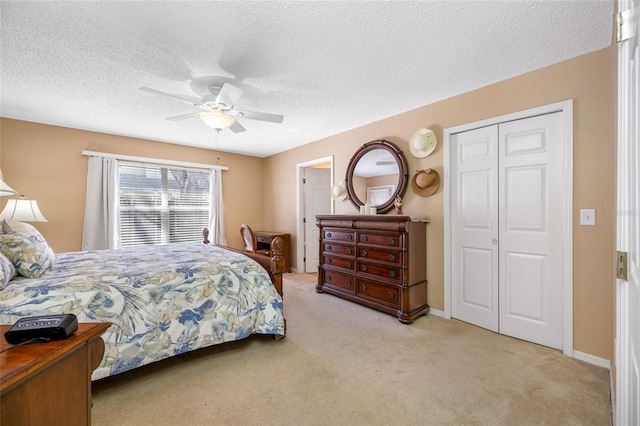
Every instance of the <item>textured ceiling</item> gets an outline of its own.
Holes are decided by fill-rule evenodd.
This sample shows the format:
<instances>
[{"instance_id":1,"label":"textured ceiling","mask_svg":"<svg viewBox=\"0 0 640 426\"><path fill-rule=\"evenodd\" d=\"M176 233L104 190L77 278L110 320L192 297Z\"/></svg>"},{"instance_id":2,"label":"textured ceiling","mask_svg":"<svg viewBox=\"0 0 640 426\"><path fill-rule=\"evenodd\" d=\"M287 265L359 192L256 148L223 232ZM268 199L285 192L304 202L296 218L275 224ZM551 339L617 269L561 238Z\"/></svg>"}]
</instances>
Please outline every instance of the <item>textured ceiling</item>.
<instances>
[{"instance_id":1,"label":"textured ceiling","mask_svg":"<svg viewBox=\"0 0 640 426\"><path fill-rule=\"evenodd\" d=\"M215 148L215 133L198 118L171 122L164 118L197 111L181 101L140 91L141 85L177 95L199 98L206 94L211 81L228 82L245 90L236 108L285 115L282 125L245 119L239 121L248 131L236 134L226 129L219 134L218 150L264 157L271 155L474 89L609 46L612 38L613 1L405 1L255 2L235 1L195 2L109 2L1 2L1 96L0 115L4 117L193 146Z\"/></svg>"}]
</instances>

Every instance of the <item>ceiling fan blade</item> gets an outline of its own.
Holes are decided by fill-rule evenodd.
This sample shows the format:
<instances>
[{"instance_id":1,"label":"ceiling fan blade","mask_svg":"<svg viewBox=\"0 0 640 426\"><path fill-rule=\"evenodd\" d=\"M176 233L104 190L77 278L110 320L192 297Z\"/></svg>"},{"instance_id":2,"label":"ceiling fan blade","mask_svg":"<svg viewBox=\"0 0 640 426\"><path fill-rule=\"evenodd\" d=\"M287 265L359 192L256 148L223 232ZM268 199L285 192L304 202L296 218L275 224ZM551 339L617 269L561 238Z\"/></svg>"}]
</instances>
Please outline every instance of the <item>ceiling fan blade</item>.
<instances>
[{"instance_id":1,"label":"ceiling fan blade","mask_svg":"<svg viewBox=\"0 0 640 426\"><path fill-rule=\"evenodd\" d=\"M206 105L202 105L199 99L195 98L191 98L184 96L179 96L164 92L154 89L146 87L140 87L139 89L146 92L158 95L172 98L180 100L189 104L196 107L208 110L209 109Z\"/></svg>"},{"instance_id":2,"label":"ceiling fan blade","mask_svg":"<svg viewBox=\"0 0 640 426\"><path fill-rule=\"evenodd\" d=\"M177 121L191 118L198 117L200 113L201 112L193 112L195 113L183 114L185 115L174 116L166 118L166 120Z\"/></svg>"},{"instance_id":3,"label":"ceiling fan blade","mask_svg":"<svg viewBox=\"0 0 640 426\"><path fill-rule=\"evenodd\" d=\"M229 127L230 130L235 133L240 133L246 131L246 130L237 120L234 124Z\"/></svg>"},{"instance_id":4,"label":"ceiling fan blade","mask_svg":"<svg viewBox=\"0 0 640 426\"><path fill-rule=\"evenodd\" d=\"M215 104L223 107L223 108L232 108L235 103L241 98L243 94L243 90L239 88L228 83L224 83L217 97L216 96Z\"/></svg>"},{"instance_id":5,"label":"ceiling fan blade","mask_svg":"<svg viewBox=\"0 0 640 426\"><path fill-rule=\"evenodd\" d=\"M243 118L258 120L276 123L283 123L283 115L258 112L249 111L241 110L234 110L229 112L231 115L235 114Z\"/></svg>"}]
</instances>

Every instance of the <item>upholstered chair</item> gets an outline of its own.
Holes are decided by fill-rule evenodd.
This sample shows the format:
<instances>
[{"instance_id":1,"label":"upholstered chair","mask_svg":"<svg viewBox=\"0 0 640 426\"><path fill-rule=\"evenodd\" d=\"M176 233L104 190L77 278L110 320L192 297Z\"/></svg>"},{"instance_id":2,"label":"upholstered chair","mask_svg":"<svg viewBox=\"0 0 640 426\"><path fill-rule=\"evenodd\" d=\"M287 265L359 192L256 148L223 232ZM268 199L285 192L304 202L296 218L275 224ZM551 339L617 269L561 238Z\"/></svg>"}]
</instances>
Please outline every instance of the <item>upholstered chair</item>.
<instances>
[{"instance_id":1,"label":"upholstered chair","mask_svg":"<svg viewBox=\"0 0 640 426\"><path fill-rule=\"evenodd\" d=\"M254 234L250 226L246 224L242 224L240 230L241 236L245 246L244 250L249 252L267 255L267 256L271 256L270 250L257 249L257 242Z\"/></svg>"}]
</instances>

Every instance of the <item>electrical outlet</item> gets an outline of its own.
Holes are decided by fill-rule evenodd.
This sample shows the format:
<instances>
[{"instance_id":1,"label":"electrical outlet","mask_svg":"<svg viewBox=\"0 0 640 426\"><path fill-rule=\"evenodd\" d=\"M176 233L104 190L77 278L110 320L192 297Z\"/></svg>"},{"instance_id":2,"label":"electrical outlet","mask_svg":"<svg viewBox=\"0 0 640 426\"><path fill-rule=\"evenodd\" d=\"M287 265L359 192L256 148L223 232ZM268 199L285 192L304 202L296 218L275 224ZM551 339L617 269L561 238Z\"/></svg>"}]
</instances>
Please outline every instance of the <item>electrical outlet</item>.
<instances>
[{"instance_id":1,"label":"electrical outlet","mask_svg":"<svg viewBox=\"0 0 640 426\"><path fill-rule=\"evenodd\" d=\"M596 225L595 209L581 209L580 212L580 225Z\"/></svg>"}]
</instances>

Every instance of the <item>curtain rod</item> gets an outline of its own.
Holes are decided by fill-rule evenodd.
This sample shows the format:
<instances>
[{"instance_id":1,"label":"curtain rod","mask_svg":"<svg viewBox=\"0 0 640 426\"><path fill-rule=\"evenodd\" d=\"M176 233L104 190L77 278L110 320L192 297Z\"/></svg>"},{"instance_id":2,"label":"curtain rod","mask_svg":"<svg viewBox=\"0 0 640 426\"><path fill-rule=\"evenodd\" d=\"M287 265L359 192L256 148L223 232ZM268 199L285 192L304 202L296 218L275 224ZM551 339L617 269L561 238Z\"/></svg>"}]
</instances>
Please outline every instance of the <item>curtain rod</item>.
<instances>
[{"instance_id":1,"label":"curtain rod","mask_svg":"<svg viewBox=\"0 0 640 426\"><path fill-rule=\"evenodd\" d=\"M114 158L120 160L151 163L165 165L169 165L187 167L201 168L212 169L229 170L228 166L222 166L199 163L186 162L153 158L132 156L98 152L86 150L82 152L82 156L90 156Z\"/></svg>"}]
</instances>

